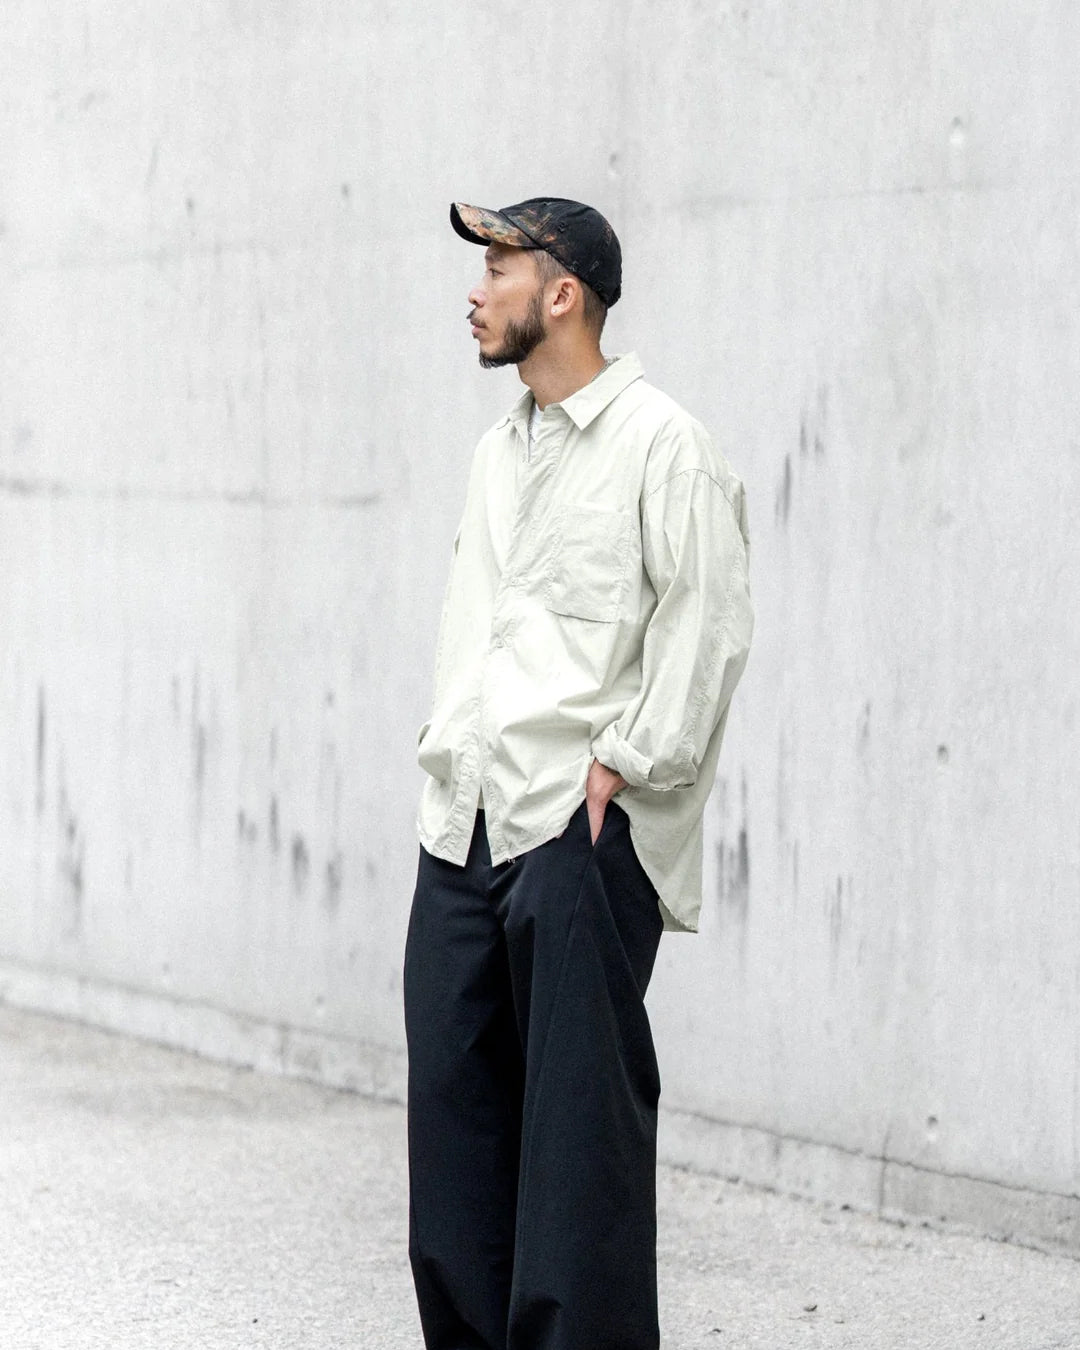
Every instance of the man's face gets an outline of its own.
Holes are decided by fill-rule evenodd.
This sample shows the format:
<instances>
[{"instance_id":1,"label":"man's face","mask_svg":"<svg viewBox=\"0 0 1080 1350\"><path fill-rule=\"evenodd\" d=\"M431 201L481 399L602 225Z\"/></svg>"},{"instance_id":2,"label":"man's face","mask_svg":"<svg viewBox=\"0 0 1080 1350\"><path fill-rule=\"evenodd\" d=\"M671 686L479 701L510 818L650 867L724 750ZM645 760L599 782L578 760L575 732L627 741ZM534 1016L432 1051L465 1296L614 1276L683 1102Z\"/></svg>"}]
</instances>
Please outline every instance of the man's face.
<instances>
[{"instance_id":1,"label":"man's face","mask_svg":"<svg viewBox=\"0 0 1080 1350\"><path fill-rule=\"evenodd\" d=\"M473 337L479 342L479 363L486 368L522 363L546 336L543 312L543 287L538 278L532 251L493 243L484 251L485 272L481 283L470 291L468 299L473 308L469 314Z\"/></svg>"}]
</instances>

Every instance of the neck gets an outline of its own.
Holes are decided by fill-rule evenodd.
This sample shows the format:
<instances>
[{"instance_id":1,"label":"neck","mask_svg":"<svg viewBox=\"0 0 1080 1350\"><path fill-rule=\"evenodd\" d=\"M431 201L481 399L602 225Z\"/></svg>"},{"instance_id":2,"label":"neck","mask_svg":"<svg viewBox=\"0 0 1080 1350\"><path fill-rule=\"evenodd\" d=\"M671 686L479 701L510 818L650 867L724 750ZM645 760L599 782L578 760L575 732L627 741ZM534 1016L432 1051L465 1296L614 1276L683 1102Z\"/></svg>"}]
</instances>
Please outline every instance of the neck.
<instances>
[{"instance_id":1,"label":"neck","mask_svg":"<svg viewBox=\"0 0 1080 1350\"><path fill-rule=\"evenodd\" d=\"M590 343L563 350L545 350L549 344L543 343L523 362L518 365L519 378L532 392L537 406L542 410L550 403L562 402L590 382L606 365L598 344Z\"/></svg>"}]
</instances>

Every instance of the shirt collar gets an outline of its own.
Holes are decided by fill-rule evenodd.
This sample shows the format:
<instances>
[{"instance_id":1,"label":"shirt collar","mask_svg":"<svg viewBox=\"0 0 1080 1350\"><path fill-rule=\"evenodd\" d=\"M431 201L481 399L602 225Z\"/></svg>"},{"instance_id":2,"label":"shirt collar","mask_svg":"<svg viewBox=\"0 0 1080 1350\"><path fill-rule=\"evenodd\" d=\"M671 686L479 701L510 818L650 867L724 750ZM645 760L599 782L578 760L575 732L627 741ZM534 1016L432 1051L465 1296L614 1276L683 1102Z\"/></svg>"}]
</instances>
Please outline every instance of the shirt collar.
<instances>
[{"instance_id":1,"label":"shirt collar","mask_svg":"<svg viewBox=\"0 0 1080 1350\"><path fill-rule=\"evenodd\" d=\"M635 352L610 358L604 368L587 384L559 404L549 406L560 406L578 429L583 431L624 389L644 374L641 363ZM513 424L524 437L527 433L526 425L534 403L532 392L526 389L509 413L506 420Z\"/></svg>"}]
</instances>

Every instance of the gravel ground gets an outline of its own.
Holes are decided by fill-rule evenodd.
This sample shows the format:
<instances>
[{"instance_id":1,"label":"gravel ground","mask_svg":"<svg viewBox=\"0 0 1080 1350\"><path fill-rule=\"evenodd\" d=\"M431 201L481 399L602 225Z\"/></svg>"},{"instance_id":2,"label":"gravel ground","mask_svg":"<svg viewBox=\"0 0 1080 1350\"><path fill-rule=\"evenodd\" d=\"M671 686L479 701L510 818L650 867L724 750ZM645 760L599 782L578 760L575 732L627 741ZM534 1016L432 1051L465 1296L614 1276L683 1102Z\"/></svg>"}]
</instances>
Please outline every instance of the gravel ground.
<instances>
[{"instance_id":1,"label":"gravel ground","mask_svg":"<svg viewBox=\"0 0 1080 1350\"><path fill-rule=\"evenodd\" d=\"M407 1265L403 1109L302 1083L240 1070L52 1019L0 1007L0 1350L231 1350L235 1348L421 1350ZM664 1167L659 1173L661 1315L666 1350L1080 1350L1080 1262L968 1236L888 1224Z\"/></svg>"}]
</instances>

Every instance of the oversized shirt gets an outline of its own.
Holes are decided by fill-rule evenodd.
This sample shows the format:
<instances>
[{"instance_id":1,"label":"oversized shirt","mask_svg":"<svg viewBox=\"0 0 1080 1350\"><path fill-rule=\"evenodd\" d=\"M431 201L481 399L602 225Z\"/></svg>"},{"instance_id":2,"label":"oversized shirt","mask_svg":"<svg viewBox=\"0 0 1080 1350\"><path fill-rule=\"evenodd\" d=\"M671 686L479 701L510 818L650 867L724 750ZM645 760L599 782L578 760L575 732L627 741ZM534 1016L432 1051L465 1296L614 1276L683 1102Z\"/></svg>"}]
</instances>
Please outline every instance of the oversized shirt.
<instances>
[{"instance_id":1,"label":"oversized shirt","mask_svg":"<svg viewBox=\"0 0 1080 1350\"><path fill-rule=\"evenodd\" d=\"M419 839L430 854L464 865L481 801L493 864L510 860L559 835L584 799L587 773L594 757L627 780L616 799L629 816L634 847L658 894L666 928L696 930L702 894L702 816L713 781L730 700L746 661L753 623L747 573L749 544L744 489L699 422L646 382L635 354L614 358L585 388L544 409L530 448L527 423L535 405L530 391L478 442L461 523L456 539L437 648L433 713L420 732L418 758L427 775L418 816Z\"/></svg>"}]
</instances>

